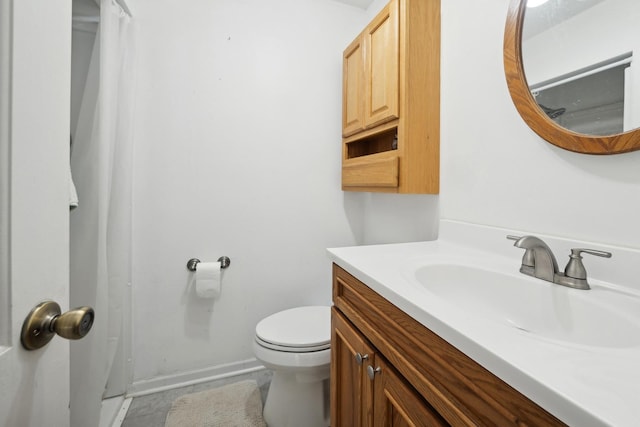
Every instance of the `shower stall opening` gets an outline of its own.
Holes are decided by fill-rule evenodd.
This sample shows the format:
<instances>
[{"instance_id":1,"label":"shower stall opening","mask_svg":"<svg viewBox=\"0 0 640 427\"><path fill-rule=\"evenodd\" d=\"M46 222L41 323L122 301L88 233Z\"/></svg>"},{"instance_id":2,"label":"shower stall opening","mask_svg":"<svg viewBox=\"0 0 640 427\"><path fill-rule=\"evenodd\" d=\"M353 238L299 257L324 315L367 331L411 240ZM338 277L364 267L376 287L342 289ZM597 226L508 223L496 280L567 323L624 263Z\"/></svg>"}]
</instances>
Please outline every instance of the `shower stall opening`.
<instances>
[{"instance_id":1,"label":"shower stall opening","mask_svg":"<svg viewBox=\"0 0 640 427\"><path fill-rule=\"evenodd\" d=\"M70 306L91 305L96 313L93 329L83 340L71 343L71 425L98 426L101 418L102 400L124 395L130 378L130 329L124 326L130 324L131 242L131 192L132 146L131 130L133 86L134 82L133 63L134 46L130 11L124 0L73 0L71 86L71 153L70 166L73 186L77 194L77 203L70 202Z\"/></svg>"}]
</instances>

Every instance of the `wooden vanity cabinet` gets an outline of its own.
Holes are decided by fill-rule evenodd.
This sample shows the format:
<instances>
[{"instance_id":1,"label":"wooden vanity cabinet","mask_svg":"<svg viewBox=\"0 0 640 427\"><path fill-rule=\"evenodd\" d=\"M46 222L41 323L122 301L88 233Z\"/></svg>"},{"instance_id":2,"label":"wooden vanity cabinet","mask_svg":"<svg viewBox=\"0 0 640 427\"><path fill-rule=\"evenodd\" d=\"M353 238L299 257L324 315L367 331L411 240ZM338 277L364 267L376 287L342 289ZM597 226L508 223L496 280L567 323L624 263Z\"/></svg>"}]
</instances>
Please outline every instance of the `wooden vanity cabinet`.
<instances>
[{"instance_id":1,"label":"wooden vanity cabinet","mask_svg":"<svg viewBox=\"0 0 640 427\"><path fill-rule=\"evenodd\" d=\"M332 383L332 395L340 397L331 404L332 416L331 426L362 426L375 427L420 426L448 426L446 422L391 366L345 318L334 308L332 314L332 369L331 373Z\"/></svg>"},{"instance_id":2,"label":"wooden vanity cabinet","mask_svg":"<svg viewBox=\"0 0 640 427\"><path fill-rule=\"evenodd\" d=\"M358 191L437 194L439 190L439 138L440 0L391 0L343 53L343 103L342 107L343 158L342 189L350 191Z\"/></svg>"},{"instance_id":3,"label":"wooden vanity cabinet","mask_svg":"<svg viewBox=\"0 0 640 427\"><path fill-rule=\"evenodd\" d=\"M428 426L563 426L563 423L392 304L334 263L333 270L333 286L331 380L331 427ZM362 358L362 364L358 363L358 353ZM371 370L374 378L368 378Z\"/></svg>"}]
</instances>

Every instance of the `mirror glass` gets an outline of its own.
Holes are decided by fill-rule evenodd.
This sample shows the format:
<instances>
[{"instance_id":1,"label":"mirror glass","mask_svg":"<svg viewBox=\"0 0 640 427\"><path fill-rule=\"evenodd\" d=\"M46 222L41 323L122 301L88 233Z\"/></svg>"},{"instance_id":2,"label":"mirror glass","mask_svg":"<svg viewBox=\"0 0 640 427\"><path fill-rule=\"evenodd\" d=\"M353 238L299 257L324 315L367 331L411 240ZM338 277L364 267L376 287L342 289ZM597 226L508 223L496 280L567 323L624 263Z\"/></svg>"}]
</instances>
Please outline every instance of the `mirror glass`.
<instances>
[{"instance_id":1,"label":"mirror glass","mask_svg":"<svg viewBox=\"0 0 640 427\"><path fill-rule=\"evenodd\" d=\"M640 65L637 60L640 53L640 0L522 0L523 14L521 40L522 65L527 85L540 111L560 127L579 134L594 136L605 136L621 134L640 127Z\"/></svg>"}]
</instances>

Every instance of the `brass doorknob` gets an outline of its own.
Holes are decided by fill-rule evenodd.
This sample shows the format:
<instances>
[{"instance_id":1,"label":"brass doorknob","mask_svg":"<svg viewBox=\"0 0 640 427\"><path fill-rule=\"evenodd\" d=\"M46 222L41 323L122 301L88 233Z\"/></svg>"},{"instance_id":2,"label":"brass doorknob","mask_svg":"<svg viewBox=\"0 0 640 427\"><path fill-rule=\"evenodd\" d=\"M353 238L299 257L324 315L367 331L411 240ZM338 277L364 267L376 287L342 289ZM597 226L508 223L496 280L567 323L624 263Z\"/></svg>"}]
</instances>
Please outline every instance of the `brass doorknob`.
<instances>
[{"instance_id":1,"label":"brass doorknob","mask_svg":"<svg viewBox=\"0 0 640 427\"><path fill-rule=\"evenodd\" d=\"M55 334L68 339L80 339L87 335L93 324L95 315L94 310L90 307L79 307L62 314L60 307L55 301L44 301L36 306L31 311L24 321L21 334L21 341L24 348L28 350L35 350L44 346L52 339Z\"/></svg>"}]
</instances>

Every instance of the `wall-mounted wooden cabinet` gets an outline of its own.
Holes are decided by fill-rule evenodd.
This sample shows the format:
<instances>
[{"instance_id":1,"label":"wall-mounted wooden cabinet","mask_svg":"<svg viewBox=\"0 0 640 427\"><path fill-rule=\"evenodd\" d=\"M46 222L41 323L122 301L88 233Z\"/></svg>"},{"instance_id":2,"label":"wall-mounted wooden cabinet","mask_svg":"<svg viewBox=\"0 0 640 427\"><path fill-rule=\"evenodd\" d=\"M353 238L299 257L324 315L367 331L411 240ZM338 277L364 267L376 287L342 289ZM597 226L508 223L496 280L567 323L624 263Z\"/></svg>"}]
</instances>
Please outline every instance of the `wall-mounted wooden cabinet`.
<instances>
[{"instance_id":1,"label":"wall-mounted wooden cabinet","mask_svg":"<svg viewBox=\"0 0 640 427\"><path fill-rule=\"evenodd\" d=\"M560 421L434 333L402 311L334 263L333 270L333 286L331 376L331 427L426 426L565 426Z\"/></svg>"},{"instance_id":2,"label":"wall-mounted wooden cabinet","mask_svg":"<svg viewBox=\"0 0 640 427\"><path fill-rule=\"evenodd\" d=\"M366 28L346 49L343 56L343 155L342 184L343 190L358 191L437 194L439 190L440 26L440 0L391 0Z\"/></svg>"}]
</instances>

